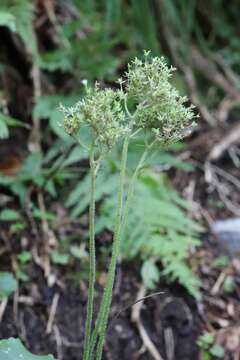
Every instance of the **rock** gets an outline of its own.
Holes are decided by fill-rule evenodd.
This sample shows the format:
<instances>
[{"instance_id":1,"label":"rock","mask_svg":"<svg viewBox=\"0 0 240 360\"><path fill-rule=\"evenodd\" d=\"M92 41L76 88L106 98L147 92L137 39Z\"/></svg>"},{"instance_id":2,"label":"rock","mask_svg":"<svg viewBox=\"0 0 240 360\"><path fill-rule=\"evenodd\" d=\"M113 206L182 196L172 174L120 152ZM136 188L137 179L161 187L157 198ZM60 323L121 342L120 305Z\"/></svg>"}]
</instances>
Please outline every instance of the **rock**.
<instances>
[{"instance_id":1,"label":"rock","mask_svg":"<svg viewBox=\"0 0 240 360\"><path fill-rule=\"evenodd\" d=\"M220 247L227 253L231 256L235 257L239 255L240 255L240 218L228 218L230 219L216 221L212 226L212 230L215 235L216 235L219 242Z\"/></svg>"}]
</instances>

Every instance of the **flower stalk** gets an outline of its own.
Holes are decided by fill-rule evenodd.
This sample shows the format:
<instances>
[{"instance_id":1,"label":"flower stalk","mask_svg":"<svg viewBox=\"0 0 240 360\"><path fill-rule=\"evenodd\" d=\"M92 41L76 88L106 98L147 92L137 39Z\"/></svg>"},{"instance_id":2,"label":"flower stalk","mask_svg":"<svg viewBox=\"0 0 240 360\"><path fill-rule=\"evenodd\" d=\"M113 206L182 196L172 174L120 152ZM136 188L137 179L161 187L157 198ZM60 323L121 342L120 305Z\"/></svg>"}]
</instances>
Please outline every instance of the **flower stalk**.
<instances>
[{"instance_id":1,"label":"flower stalk","mask_svg":"<svg viewBox=\"0 0 240 360\"><path fill-rule=\"evenodd\" d=\"M87 314L85 327L84 350L83 356L83 360L87 360L89 356L90 344L91 335L92 329L92 324L94 305L94 293L96 274L96 262L95 239L95 197L96 179L98 167L97 169L94 156L94 142L93 140L90 150L89 154L90 170L91 180L90 195L89 218L89 274L88 291L87 310Z\"/></svg>"},{"instance_id":2,"label":"flower stalk","mask_svg":"<svg viewBox=\"0 0 240 360\"><path fill-rule=\"evenodd\" d=\"M124 194L124 190L126 170L127 159L129 140L129 136L127 136L124 141L123 145L122 154L120 173L120 178L118 200L116 221L114 233L113 237L112 254L107 277L106 285L104 291L102 302L102 314L101 319L99 323L99 341L97 346L96 355L96 360L101 360L106 333L111 301L112 301L113 286L114 282L117 262L120 250L120 240L122 220L123 214Z\"/></svg>"}]
</instances>

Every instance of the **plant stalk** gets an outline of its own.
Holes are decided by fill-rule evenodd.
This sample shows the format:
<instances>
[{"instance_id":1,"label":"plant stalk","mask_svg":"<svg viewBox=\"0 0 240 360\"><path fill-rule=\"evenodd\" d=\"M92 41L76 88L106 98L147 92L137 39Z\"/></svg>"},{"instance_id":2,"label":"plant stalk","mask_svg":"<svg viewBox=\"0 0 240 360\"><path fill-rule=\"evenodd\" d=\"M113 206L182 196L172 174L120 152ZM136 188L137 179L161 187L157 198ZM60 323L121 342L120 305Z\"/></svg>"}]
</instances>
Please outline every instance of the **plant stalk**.
<instances>
[{"instance_id":1,"label":"plant stalk","mask_svg":"<svg viewBox=\"0 0 240 360\"><path fill-rule=\"evenodd\" d=\"M86 325L85 330L84 347L83 360L89 359L90 344L92 328L92 324L94 304L94 292L96 273L96 266L95 243L95 185L96 181L97 169L94 157L94 143L93 141L90 151L90 168L91 180L90 195L89 218L89 284L88 291L87 312Z\"/></svg>"},{"instance_id":2,"label":"plant stalk","mask_svg":"<svg viewBox=\"0 0 240 360\"><path fill-rule=\"evenodd\" d=\"M107 325L111 302L116 269L117 261L120 249L120 239L122 220L123 211L124 189L125 178L128 149L129 140L129 136L127 136L124 141L122 153L121 165L120 176L120 184L118 198L117 216L116 221L114 233L113 240L112 254L110 262L106 285L103 296L100 308L99 317L97 321L95 329L93 333L90 352L90 356L94 348L98 335L99 337L99 341L97 346L96 355L96 360L100 360L102 357L103 348L106 334Z\"/></svg>"},{"instance_id":3,"label":"plant stalk","mask_svg":"<svg viewBox=\"0 0 240 360\"><path fill-rule=\"evenodd\" d=\"M148 145L142 154L140 159L137 165L130 181L130 183L127 192L125 206L124 210L122 223L121 228L123 230L125 229L126 225L127 218L129 210L129 207L131 203L134 192L134 188L136 180L139 174L139 172L143 166L148 155L150 150L151 150L154 145L156 141L155 139L150 145Z\"/></svg>"},{"instance_id":4,"label":"plant stalk","mask_svg":"<svg viewBox=\"0 0 240 360\"><path fill-rule=\"evenodd\" d=\"M122 217L122 221L120 226L119 237L119 243L121 242L121 238L122 232L125 227L127 219L129 208L134 191L134 185L140 170L144 164L145 161L149 153L156 141L154 140L151 144L147 146L142 155L135 170L130 182L127 193L125 206L124 211ZM103 320L104 314L104 305L105 299L103 297L103 299L101 303L99 313L94 330L92 335L90 347L90 355L89 359L93 359L92 358L93 351L97 341L98 336L100 336L101 328L101 324L103 323L104 319ZM103 338L102 337L103 344L101 345L103 349L105 335L106 337L106 331L105 329L105 334ZM99 349L100 345L98 344L98 348L96 352L98 356L98 351L102 353L101 349ZM96 359L101 359L101 357L100 357ZM100 337L99 339L99 343L100 344ZM105 293L105 291L103 296L104 297ZM107 324L104 326L107 327Z\"/></svg>"}]
</instances>

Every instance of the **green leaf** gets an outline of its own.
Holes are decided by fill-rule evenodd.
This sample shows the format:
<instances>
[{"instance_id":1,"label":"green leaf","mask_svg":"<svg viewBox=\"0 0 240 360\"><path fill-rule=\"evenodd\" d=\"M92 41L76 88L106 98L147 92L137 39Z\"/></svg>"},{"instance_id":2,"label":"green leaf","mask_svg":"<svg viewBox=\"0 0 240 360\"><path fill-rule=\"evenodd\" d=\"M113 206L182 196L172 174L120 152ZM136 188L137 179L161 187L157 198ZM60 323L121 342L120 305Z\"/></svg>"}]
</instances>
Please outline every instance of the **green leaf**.
<instances>
[{"instance_id":1,"label":"green leaf","mask_svg":"<svg viewBox=\"0 0 240 360\"><path fill-rule=\"evenodd\" d=\"M198 346L203 349L208 349L209 347L209 346L213 345L214 341L214 336L211 334L207 332L205 333L198 338L197 343Z\"/></svg>"},{"instance_id":2,"label":"green leaf","mask_svg":"<svg viewBox=\"0 0 240 360\"><path fill-rule=\"evenodd\" d=\"M15 16L9 12L1 10L0 13L0 26L5 26L9 28L12 32L15 32L16 30L16 25Z\"/></svg>"},{"instance_id":3,"label":"green leaf","mask_svg":"<svg viewBox=\"0 0 240 360\"><path fill-rule=\"evenodd\" d=\"M9 134L8 127L6 123L2 117L1 116L0 114L0 139L3 139L8 138Z\"/></svg>"},{"instance_id":4,"label":"green leaf","mask_svg":"<svg viewBox=\"0 0 240 360\"><path fill-rule=\"evenodd\" d=\"M42 119L49 119L51 128L62 140L72 143L73 142L70 136L68 136L65 132L60 126L63 117L58 109L61 102L65 106L70 106L74 104L78 100L79 96L73 95L67 96L63 96L59 95L55 96L43 96L39 98L35 106L34 105L33 116Z\"/></svg>"},{"instance_id":5,"label":"green leaf","mask_svg":"<svg viewBox=\"0 0 240 360\"><path fill-rule=\"evenodd\" d=\"M67 254L60 254L59 252L55 251L54 250L51 254L51 258L53 263L63 265L67 265L69 260L69 255Z\"/></svg>"},{"instance_id":6,"label":"green leaf","mask_svg":"<svg viewBox=\"0 0 240 360\"><path fill-rule=\"evenodd\" d=\"M214 344L210 349L209 351L211 355L217 358L223 358L225 353L224 348L221 346L217 344Z\"/></svg>"},{"instance_id":7,"label":"green leaf","mask_svg":"<svg viewBox=\"0 0 240 360\"><path fill-rule=\"evenodd\" d=\"M8 115L6 115L0 112L0 119L2 120L9 126L23 127L29 129L30 127L26 124L19 120Z\"/></svg>"},{"instance_id":8,"label":"green leaf","mask_svg":"<svg viewBox=\"0 0 240 360\"><path fill-rule=\"evenodd\" d=\"M0 300L2 300L5 298L9 297L17 288L17 283L12 273L6 272L0 272Z\"/></svg>"},{"instance_id":9,"label":"green leaf","mask_svg":"<svg viewBox=\"0 0 240 360\"><path fill-rule=\"evenodd\" d=\"M228 275L225 280L223 286L223 290L228 293L232 293L235 289L236 288L236 284L233 276L229 275Z\"/></svg>"},{"instance_id":10,"label":"green leaf","mask_svg":"<svg viewBox=\"0 0 240 360\"><path fill-rule=\"evenodd\" d=\"M56 217L55 214L49 211L43 211L37 208L36 207L33 211L33 216L37 219L41 219L39 220L45 219L51 222L52 221L54 221Z\"/></svg>"},{"instance_id":11,"label":"green leaf","mask_svg":"<svg viewBox=\"0 0 240 360\"><path fill-rule=\"evenodd\" d=\"M229 265L230 261L229 257L225 255L222 255L218 257L214 260L214 266L221 268L224 268Z\"/></svg>"},{"instance_id":12,"label":"green leaf","mask_svg":"<svg viewBox=\"0 0 240 360\"><path fill-rule=\"evenodd\" d=\"M70 247L70 251L71 255L78 259L86 259L88 257L88 253L86 252L85 248L81 246L76 246L74 245Z\"/></svg>"},{"instance_id":13,"label":"green leaf","mask_svg":"<svg viewBox=\"0 0 240 360\"><path fill-rule=\"evenodd\" d=\"M31 252L29 251L23 251L17 256L18 260L22 263L20 264L26 264L31 260L32 256Z\"/></svg>"},{"instance_id":14,"label":"green leaf","mask_svg":"<svg viewBox=\"0 0 240 360\"><path fill-rule=\"evenodd\" d=\"M149 289L153 289L158 281L159 281L160 274L158 269L156 265L150 260L148 260L144 262L141 270L141 274L143 279L144 285Z\"/></svg>"},{"instance_id":15,"label":"green leaf","mask_svg":"<svg viewBox=\"0 0 240 360\"><path fill-rule=\"evenodd\" d=\"M25 161L19 174L24 177L28 177L31 179L35 176L39 174L41 170L42 160L42 154L39 152L35 152L27 156Z\"/></svg>"},{"instance_id":16,"label":"green leaf","mask_svg":"<svg viewBox=\"0 0 240 360\"><path fill-rule=\"evenodd\" d=\"M19 339L12 338L8 338L10 339L0 341L0 359L3 360L54 360L54 357L51 355L45 355L47 356L41 355L34 355L32 354L27 350Z\"/></svg>"},{"instance_id":17,"label":"green leaf","mask_svg":"<svg viewBox=\"0 0 240 360\"><path fill-rule=\"evenodd\" d=\"M25 282L29 281L30 278L28 274L22 269L18 267L17 267L16 271L16 275L17 279L22 281Z\"/></svg>"},{"instance_id":18,"label":"green leaf","mask_svg":"<svg viewBox=\"0 0 240 360\"><path fill-rule=\"evenodd\" d=\"M11 224L10 229L11 234L17 233L25 229L26 228L26 224L18 222L17 223Z\"/></svg>"},{"instance_id":19,"label":"green leaf","mask_svg":"<svg viewBox=\"0 0 240 360\"><path fill-rule=\"evenodd\" d=\"M0 221L16 221L20 219L20 216L18 212L14 210L10 209L5 209L0 212Z\"/></svg>"}]
</instances>

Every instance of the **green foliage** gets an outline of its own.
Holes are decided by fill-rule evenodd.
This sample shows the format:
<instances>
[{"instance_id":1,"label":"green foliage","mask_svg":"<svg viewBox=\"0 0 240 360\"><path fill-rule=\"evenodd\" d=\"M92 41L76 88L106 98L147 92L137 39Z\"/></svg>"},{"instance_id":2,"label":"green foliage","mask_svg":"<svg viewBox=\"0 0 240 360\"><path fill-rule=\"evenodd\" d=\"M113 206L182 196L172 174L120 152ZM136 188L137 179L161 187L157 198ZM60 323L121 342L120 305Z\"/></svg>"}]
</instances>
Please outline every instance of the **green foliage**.
<instances>
[{"instance_id":1,"label":"green foliage","mask_svg":"<svg viewBox=\"0 0 240 360\"><path fill-rule=\"evenodd\" d=\"M225 278L223 286L223 290L227 293L233 293L235 291L236 287L236 283L234 277L230 275L229 275Z\"/></svg>"},{"instance_id":2,"label":"green foliage","mask_svg":"<svg viewBox=\"0 0 240 360\"><path fill-rule=\"evenodd\" d=\"M0 300L2 300L9 297L17 288L17 283L14 277L11 273L7 272L0 272Z\"/></svg>"},{"instance_id":3,"label":"green foliage","mask_svg":"<svg viewBox=\"0 0 240 360\"><path fill-rule=\"evenodd\" d=\"M18 212L14 210L10 209L5 209L0 212L0 221L15 221L20 219L20 216Z\"/></svg>"},{"instance_id":4,"label":"green foliage","mask_svg":"<svg viewBox=\"0 0 240 360\"><path fill-rule=\"evenodd\" d=\"M224 268L228 266L230 262L230 261L229 257L225 255L222 255L218 257L214 260L214 266L221 268Z\"/></svg>"},{"instance_id":5,"label":"green foliage","mask_svg":"<svg viewBox=\"0 0 240 360\"><path fill-rule=\"evenodd\" d=\"M153 2L146 0L131 0L133 21L136 25L139 32L139 36L144 48L151 49L154 54L159 54L160 46L157 34L157 25L156 20L154 14Z\"/></svg>"},{"instance_id":6,"label":"green foliage","mask_svg":"<svg viewBox=\"0 0 240 360\"><path fill-rule=\"evenodd\" d=\"M153 14L153 9L147 0L136 1L132 0L129 4L118 0L109 0L102 3L98 0L93 6L89 2L73 1L77 11L80 17L71 19L61 25L61 33L59 36L59 46L55 49L41 54L40 64L41 68L52 72L57 71L67 72L73 76L73 85L78 85L76 81L79 77L82 79L86 78L91 81L100 80L114 80L119 68L124 62L137 53L139 49L147 48L152 50L155 55L159 52L159 43L157 38L156 25Z\"/></svg>"},{"instance_id":7,"label":"green foliage","mask_svg":"<svg viewBox=\"0 0 240 360\"><path fill-rule=\"evenodd\" d=\"M51 252L51 259L54 264L65 265L67 265L69 261L69 255L67 254L62 254L56 251L52 251L54 252Z\"/></svg>"},{"instance_id":8,"label":"green foliage","mask_svg":"<svg viewBox=\"0 0 240 360\"><path fill-rule=\"evenodd\" d=\"M41 152L34 152L29 154L26 158L21 168L14 177L0 176L0 182L1 186L8 188L14 195L18 197L21 205L25 205L27 191L29 184L33 184L38 188L42 188L52 196L53 198L57 196L57 190L67 181L76 177L74 173L70 170L67 170L67 166L71 165L86 157L86 154L77 147L72 147L72 142L62 143L64 141L60 140L54 144L50 150L46 153L44 159ZM38 219L42 219L44 217L50 221L54 220L54 215L50 212L43 214L41 212L32 202L27 205L33 210L33 216ZM65 159L65 158L67 153L69 158ZM63 143L65 147L63 152Z\"/></svg>"},{"instance_id":9,"label":"green foliage","mask_svg":"<svg viewBox=\"0 0 240 360\"><path fill-rule=\"evenodd\" d=\"M36 104L33 110L33 116L40 119L47 119L51 130L59 137L65 142L72 143L71 139L59 125L62 119L62 116L58 109L60 102L64 105L69 107L73 105L77 101L78 97L73 94L68 96L58 95L53 95L43 96L38 99Z\"/></svg>"},{"instance_id":10,"label":"green foliage","mask_svg":"<svg viewBox=\"0 0 240 360\"><path fill-rule=\"evenodd\" d=\"M122 254L126 259L141 258L143 262L142 275L146 286L152 288L156 283L161 275L166 277L169 281L176 281L183 285L193 296L198 297L199 280L192 272L190 267L187 262L188 254L189 249L200 244L199 237L200 226L186 216L186 210L190 208L190 204L179 196L169 183L165 176L161 176L155 175L151 170L146 170L137 181L134 197L132 201L134 205L130 208L126 226L126 230L123 236L122 247ZM99 216L97 220L96 229L99 232L105 229L113 230L113 227L116 209L116 200L115 195L117 191L118 183L118 175L115 171L118 162L114 163L112 158L103 172L102 170L97 179L97 185L96 200L100 201ZM89 206L89 195L88 191L90 184L90 177L87 175L70 194L66 205L72 208L72 216L79 216ZM153 257L163 265L162 271L149 260Z\"/></svg>"},{"instance_id":11,"label":"green foliage","mask_svg":"<svg viewBox=\"0 0 240 360\"><path fill-rule=\"evenodd\" d=\"M189 0L181 1L163 1L159 7L160 22L166 30L166 41L174 45L172 49L179 64L184 64L185 70L188 66L192 72L197 84L197 89L201 102L207 104L209 108L217 106L226 93L220 90L221 86L219 82L212 80L217 76L222 77L224 81L231 83L238 91L240 87L239 71L240 57L240 45L238 35L238 1L233 0L227 8L224 0L203 1ZM206 60L205 66L198 67L193 59L193 47L197 48ZM213 96L206 96L206 92L210 89ZM237 104L238 109L240 104Z\"/></svg>"},{"instance_id":12,"label":"green foliage","mask_svg":"<svg viewBox=\"0 0 240 360\"><path fill-rule=\"evenodd\" d=\"M20 37L30 54L35 57L37 56L37 49L35 35L33 27L34 8L34 4L27 0L2 0L0 6L0 25L6 26L12 31L16 32Z\"/></svg>"},{"instance_id":13,"label":"green foliage","mask_svg":"<svg viewBox=\"0 0 240 360\"><path fill-rule=\"evenodd\" d=\"M149 289L153 289L155 288L158 281L159 281L160 273L159 269L154 262L150 259L145 261L144 262L142 266L141 273L144 285Z\"/></svg>"},{"instance_id":14,"label":"green foliage","mask_svg":"<svg viewBox=\"0 0 240 360\"><path fill-rule=\"evenodd\" d=\"M192 247L200 244L198 237L198 233L201 229L197 224L188 218L181 207L189 208L189 204L181 199L181 206L180 199L176 193L164 179L156 177L153 173L149 172L141 176L136 184L135 194L133 200L128 216L126 230L123 236L122 249L123 255L128 258L139 256L144 260L147 258L154 258L161 261L163 268L162 274L170 281L177 281L182 285L194 296L198 297L198 291L199 281L193 273L187 262L188 250ZM112 229L111 223L115 205L114 194L105 200L100 209L102 226ZM145 283L158 281L157 272L154 270L154 276L144 277Z\"/></svg>"},{"instance_id":15,"label":"green foliage","mask_svg":"<svg viewBox=\"0 0 240 360\"><path fill-rule=\"evenodd\" d=\"M217 344L214 344L210 349L209 351L211 355L215 358L224 358L224 356L225 352L223 347Z\"/></svg>"},{"instance_id":16,"label":"green foliage","mask_svg":"<svg viewBox=\"0 0 240 360\"><path fill-rule=\"evenodd\" d=\"M15 32L16 30L16 24L14 15L7 11L1 10L0 13L0 26L4 26L9 28L12 32Z\"/></svg>"},{"instance_id":17,"label":"green foliage","mask_svg":"<svg viewBox=\"0 0 240 360\"><path fill-rule=\"evenodd\" d=\"M0 341L0 356L1 360L54 360L53 356L51 355L41 356L31 354L24 346L20 340L18 339L13 338L9 338L9 339Z\"/></svg>"},{"instance_id":18,"label":"green foliage","mask_svg":"<svg viewBox=\"0 0 240 360\"><path fill-rule=\"evenodd\" d=\"M213 359L220 358L224 358L224 352L225 354L223 347L215 343L215 339L213 335L209 333L205 333L199 337L197 341L198 346L202 349L203 353L203 359L209 360L215 358Z\"/></svg>"},{"instance_id":19,"label":"green foliage","mask_svg":"<svg viewBox=\"0 0 240 360\"><path fill-rule=\"evenodd\" d=\"M0 112L0 139L4 139L9 137L9 127L23 127L28 128L28 126L24 124L20 121L16 119L6 115Z\"/></svg>"},{"instance_id":20,"label":"green foliage","mask_svg":"<svg viewBox=\"0 0 240 360\"><path fill-rule=\"evenodd\" d=\"M31 252L27 251L23 251L19 254L18 254L17 258L20 262L20 263L24 265L31 261L32 256Z\"/></svg>"}]
</instances>

